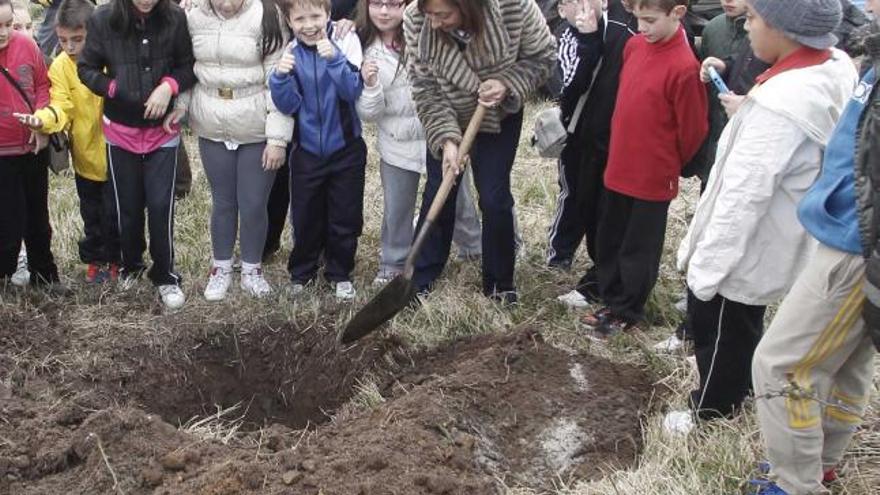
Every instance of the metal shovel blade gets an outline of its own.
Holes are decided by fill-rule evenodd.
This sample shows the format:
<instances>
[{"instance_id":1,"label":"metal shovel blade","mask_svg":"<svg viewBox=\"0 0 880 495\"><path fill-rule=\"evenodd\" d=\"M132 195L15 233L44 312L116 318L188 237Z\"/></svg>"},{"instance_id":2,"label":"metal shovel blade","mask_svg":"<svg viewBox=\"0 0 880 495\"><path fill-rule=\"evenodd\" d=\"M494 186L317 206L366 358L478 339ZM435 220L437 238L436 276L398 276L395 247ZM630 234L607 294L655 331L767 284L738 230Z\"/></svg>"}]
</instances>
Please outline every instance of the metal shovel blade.
<instances>
[{"instance_id":1,"label":"metal shovel blade","mask_svg":"<svg viewBox=\"0 0 880 495\"><path fill-rule=\"evenodd\" d=\"M341 342L347 344L355 341L371 332L392 318L409 304L415 296L415 290L411 279L399 274L387 284L349 321L342 333Z\"/></svg>"}]
</instances>

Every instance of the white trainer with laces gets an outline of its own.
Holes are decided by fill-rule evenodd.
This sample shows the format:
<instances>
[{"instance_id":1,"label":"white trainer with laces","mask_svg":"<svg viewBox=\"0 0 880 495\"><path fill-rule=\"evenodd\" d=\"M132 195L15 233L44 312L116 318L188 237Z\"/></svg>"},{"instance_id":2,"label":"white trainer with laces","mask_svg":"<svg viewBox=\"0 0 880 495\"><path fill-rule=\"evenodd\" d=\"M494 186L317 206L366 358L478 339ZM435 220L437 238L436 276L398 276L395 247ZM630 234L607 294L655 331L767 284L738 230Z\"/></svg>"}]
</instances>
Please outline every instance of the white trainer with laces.
<instances>
[{"instance_id":1,"label":"white trainer with laces","mask_svg":"<svg viewBox=\"0 0 880 495\"><path fill-rule=\"evenodd\" d=\"M204 292L204 296L207 301L221 301L225 298L232 281L232 271L217 266L213 266L210 272L208 281Z\"/></svg>"},{"instance_id":2,"label":"white trainer with laces","mask_svg":"<svg viewBox=\"0 0 880 495\"><path fill-rule=\"evenodd\" d=\"M688 410L689 411L672 411L666 414L663 423L663 428L667 435L673 436L686 435L694 429L695 425L692 412Z\"/></svg>"},{"instance_id":3,"label":"white trainer with laces","mask_svg":"<svg viewBox=\"0 0 880 495\"><path fill-rule=\"evenodd\" d=\"M241 275L240 286L243 291L249 295L256 298L261 298L269 295L273 292L271 287L264 277L261 269L257 268L249 271L243 271Z\"/></svg>"},{"instance_id":4,"label":"white trainer with laces","mask_svg":"<svg viewBox=\"0 0 880 495\"><path fill-rule=\"evenodd\" d=\"M576 290L573 290L568 293L558 296L557 299L560 303L572 308L585 308L591 305L589 303L586 299L581 293Z\"/></svg>"},{"instance_id":5,"label":"white trainer with laces","mask_svg":"<svg viewBox=\"0 0 880 495\"><path fill-rule=\"evenodd\" d=\"M158 287L159 294L162 302L168 310L176 310L182 308L185 302L185 297L183 292L178 285L170 284L168 285L162 285Z\"/></svg>"},{"instance_id":6,"label":"white trainer with laces","mask_svg":"<svg viewBox=\"0 0 880 495\"><path fill-rule=\"evenodd\" d=\"M337 299L341 301L350 301L354 299L356 295L356 291L351 281L344 281L342 282L337 282L335 286L335 294Z\"/></svg>"},{"instance_id":7,"label":"white trainer with laces","mask_svg":"<svg viewBox=\"0 0 880 495\"><path fill-rule=\"evenodd\" d=\"M684 347L684 343L677 335L673 334L666 339L654 345L653 347L657 352L668 353L674 353L679 351Z\"/></svg>"}]
</instances>

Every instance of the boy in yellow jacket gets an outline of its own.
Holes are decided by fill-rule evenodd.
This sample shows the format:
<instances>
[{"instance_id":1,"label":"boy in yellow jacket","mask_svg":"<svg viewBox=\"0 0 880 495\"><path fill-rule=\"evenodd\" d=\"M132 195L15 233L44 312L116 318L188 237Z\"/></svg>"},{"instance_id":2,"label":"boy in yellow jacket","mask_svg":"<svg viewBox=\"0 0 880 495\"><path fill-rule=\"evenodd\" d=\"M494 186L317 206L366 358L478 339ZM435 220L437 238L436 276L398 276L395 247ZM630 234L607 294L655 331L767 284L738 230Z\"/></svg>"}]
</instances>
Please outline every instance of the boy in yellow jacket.
<instances>
[{"instance_id":1,"label":"boy in yellow jacket","mask_svg":"<svg viewBox=\"0 0 880 495\"><path fill-rule=\"evenodd\" d=\"M86 24L95 7L89 0L64 0L58 8L56 33L63 50L52 63L49 69L49 78L51 82L50 105L32 115L16 114L18 120L32 128L46 134L67 130L70 138L72 159L85 234L79 243L79 254L82 261L87 264L86 281L90 283L116 278L120 253L118 230L115 224L116 210L112 186L108 180L106 145L101 124L103 100L82 84L77 74L76 59L85 44Z\"/></svg>"}]
</instances>

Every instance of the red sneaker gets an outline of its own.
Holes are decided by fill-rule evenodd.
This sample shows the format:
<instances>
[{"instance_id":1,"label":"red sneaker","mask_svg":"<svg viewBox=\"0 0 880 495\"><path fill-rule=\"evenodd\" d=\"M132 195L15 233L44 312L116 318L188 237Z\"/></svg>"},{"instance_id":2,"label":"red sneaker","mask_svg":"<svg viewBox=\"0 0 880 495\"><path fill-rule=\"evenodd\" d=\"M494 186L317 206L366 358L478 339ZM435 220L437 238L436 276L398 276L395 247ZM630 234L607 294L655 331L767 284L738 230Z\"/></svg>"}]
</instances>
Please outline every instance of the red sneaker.
<instances>
[{"instance_id":1,"label":"red sneaker","mask_svg":"<svg viewBox=\"0 0 880 495\"><path fill-rule=\"evenodd\" d=\"M835 468L831 468L823 473L823 484L830 484L836 482L838 479L838 475Z\"/></svg>"},{"instance_id":2,"label":"red sneaker","mask_svg":"<svg viewBox=\"0 0 880 495\"><path fill-rule=\"evenodd\" d=\"M95 263L88 263L87 269L85 277L85 281L88 283L95 283L100 281L101 274L101 270L99 265Z\"/></svg>"},{"instance_id":3,"label":"red sneaker","mask_svg":"<svg viewBox=\"0 0 880 495\"><path fill-rule=\"evenodd\" d=\"M111 281L115 282L118 280L119 274L119 265L115 263L111 263L109 266L108 271L108 276Z\"/></svg>"}]
</instances>

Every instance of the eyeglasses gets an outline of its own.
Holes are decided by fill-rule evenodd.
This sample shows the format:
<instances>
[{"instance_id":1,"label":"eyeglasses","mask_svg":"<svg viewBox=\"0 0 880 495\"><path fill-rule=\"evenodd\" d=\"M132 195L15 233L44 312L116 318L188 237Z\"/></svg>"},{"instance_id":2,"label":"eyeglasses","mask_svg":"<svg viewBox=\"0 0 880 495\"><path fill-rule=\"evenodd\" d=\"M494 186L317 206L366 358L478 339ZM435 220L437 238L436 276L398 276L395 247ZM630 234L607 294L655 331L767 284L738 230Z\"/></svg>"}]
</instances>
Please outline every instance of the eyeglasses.
<instances>
[{"instance_id":1,"label":"eyeglasses","mask_svg":"<svg viewBox=\"0 0 880 495\"><path fill-rule=\"evenodd\" d=\"M384 7L390 10L396 10L401 8L405 5L405 1L401 0L397 1L369 0L368 5L373 8L380 9Z\"/></svg>"}]
</instances>

